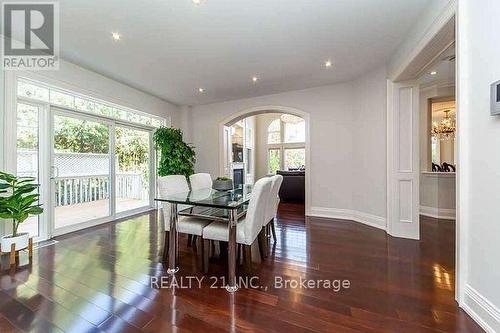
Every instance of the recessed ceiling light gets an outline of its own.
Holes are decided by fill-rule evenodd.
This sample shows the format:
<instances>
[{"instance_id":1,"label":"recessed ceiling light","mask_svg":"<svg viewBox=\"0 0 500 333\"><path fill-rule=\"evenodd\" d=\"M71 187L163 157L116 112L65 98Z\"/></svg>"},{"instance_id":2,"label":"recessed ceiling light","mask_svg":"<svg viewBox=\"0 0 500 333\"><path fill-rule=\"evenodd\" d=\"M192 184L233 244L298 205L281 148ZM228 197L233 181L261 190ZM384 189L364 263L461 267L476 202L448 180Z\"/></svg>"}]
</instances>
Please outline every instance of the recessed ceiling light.
<instances>
[{"instance_id":1,"label":"recessed ceiling light","mask_svg":"<svg viewBox=\"0 0 500 333\"><path fill-rule=\"evenodd\" d=\"M253 75L252 80L255 84L258 80L258 77L254 76Z\"/></svg>"},{"instance_id":2,"label":"recessed ceiling light","mask_svg":"<svg viewBox=\"0 0 500 333\"><path fill-rule=\"evenodd\" d=\"M121 35L120 34L116 32L112 32L112 38L116 41L120 40L121 39Z\"/></svg>"},{"instance_id":3,"label":"recessed ceiling light","mask_svg":"<svg viewBox=\"0 0 500 333\"><path fill-rule=\"evenodd\" d=\"M198 87L198 92L200 93L204 93L205 91L205 89L200 87L199 89Z\"/></svg>"},{"instance_id":4,"label":"recessed ceiling light","mask_svg":"<svg viewBox=\"0 0 500 333\"><path fill-rule=\"evenodd\" d=\"M329 68L332 67L332 63L331 60L327 60L326 62L325 60L325 67Z\"/></svg>"},{"instance_id":5,"label":"recessed ceiling light","mask_svg":"<svg viewBox=\"0 0 500 333\"><path fill-rule=\"evenodd\" d=\"M430 75L436 75L437 73L437 71L432 71L431 70Z\"/></svg>"},{"instance_id":6,"label":"recessed ceiling light","mask_svg":"<svg viewBox=\"0 0 500 333\"><path fill-rule=\"evenodd\" d=\"M197 5L198 6L203 4L206 3L207 0L192 0L193 4Z\"/></svg>"}]
</instances>

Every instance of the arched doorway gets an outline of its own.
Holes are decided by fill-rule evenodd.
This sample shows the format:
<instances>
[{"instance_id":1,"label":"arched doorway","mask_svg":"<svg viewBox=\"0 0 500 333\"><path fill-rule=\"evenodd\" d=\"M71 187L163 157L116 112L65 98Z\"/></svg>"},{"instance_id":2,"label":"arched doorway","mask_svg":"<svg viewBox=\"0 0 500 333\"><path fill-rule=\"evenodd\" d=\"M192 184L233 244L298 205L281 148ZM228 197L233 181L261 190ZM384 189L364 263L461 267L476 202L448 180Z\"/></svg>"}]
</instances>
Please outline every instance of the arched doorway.
<instances>
[{"instance_id":1,"label":"arched doorway","mask_svg":"<svg viewBox=\"0 0 500 333\"><path fill-rule=\"evenodd\" d=\"M243 119L253 116L265 114L288 114L302 118L305 123L305 195L305 211L307 215L310 210L311 189L310 188L310 118L308 113L298 109L284 106L269 105L267 106L259 106L245 109L234 113L223 119L219 123L219 172L221 175L229 173L226 167L227 148L227 128Z\"/></svg>"}]
</instances>

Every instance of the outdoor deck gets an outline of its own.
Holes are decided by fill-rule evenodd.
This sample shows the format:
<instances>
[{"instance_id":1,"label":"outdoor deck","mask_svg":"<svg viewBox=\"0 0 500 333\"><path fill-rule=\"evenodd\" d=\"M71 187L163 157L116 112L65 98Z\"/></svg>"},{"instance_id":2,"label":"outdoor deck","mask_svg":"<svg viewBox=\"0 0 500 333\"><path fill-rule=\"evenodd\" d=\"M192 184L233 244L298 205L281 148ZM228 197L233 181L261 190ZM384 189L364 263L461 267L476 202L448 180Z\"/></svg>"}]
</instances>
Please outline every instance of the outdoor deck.
<instances>
[{"instance_id":1,"label":"outdoor deck","mask_svg":"<svg viewBox=\"0 0 500 333\"><path fill-rule=\"evenodd\" d=\"M55 216L56 220L55 225L56 229L65 227L91 220L107 216L109 215L109 200L107 199L89 202L55 207ZM148 203L143 200L132 199L128 198L117 198L116 201L117 212L120 212L146 206ZM38 217L31 217L19 226L19 232L28 232L32 235L38 235Z\"/></svg>"}]
</instances>

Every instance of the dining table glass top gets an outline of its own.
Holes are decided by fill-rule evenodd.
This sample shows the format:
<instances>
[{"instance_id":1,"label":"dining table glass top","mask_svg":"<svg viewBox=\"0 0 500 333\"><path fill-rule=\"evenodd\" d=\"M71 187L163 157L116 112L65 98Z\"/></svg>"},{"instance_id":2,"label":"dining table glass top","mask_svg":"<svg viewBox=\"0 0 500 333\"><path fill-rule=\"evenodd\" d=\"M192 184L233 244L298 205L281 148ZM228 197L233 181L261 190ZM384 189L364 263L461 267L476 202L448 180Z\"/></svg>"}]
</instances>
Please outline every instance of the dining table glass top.
<instances>
[{"instance_id":1,"label":"dining table glass top","mask_svg":"<svg viewBox=\"0 0 500 333\"><path fill-rule=\"evenodd\" d=\"M242 185L232 190L226 191L220 191L208 188L204 189L192 190L188 192L165 195L158 194L158 196L154 199L157 201L173 203L216 208L229 209L237 209L248 203L251 197L252 187L251 185Z\"/></svg>"}]
</instances>

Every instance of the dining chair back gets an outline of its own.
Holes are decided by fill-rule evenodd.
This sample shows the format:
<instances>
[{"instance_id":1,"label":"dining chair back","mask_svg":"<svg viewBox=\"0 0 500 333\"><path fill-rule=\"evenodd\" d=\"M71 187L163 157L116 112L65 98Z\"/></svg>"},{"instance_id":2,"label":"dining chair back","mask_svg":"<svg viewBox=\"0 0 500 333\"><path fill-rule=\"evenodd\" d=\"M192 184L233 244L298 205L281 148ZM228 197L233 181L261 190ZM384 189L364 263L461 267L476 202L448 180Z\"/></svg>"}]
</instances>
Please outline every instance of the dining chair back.
<instances>
[{"instance_id":1,"label":"dining chair back","mask_svg":"<svg viewBox=\"0 0 500 333\"><path fill-rule=\"evenodd\" d=\"M168 176L158 177L158 186L160 197L174 194L188 192L189 190L189 186L187 182L186 177L182 175L170 175ZM170 230L170 223L169 225L171 210L171 204L167 202L162 202L161 206L162 206L165 230ZM182 210L189 207L188 205L178 205L178 211Z\"/></svg>"},{"instance_id":2,"label":"dining chair back","mask_svg":"<svg viewBox=\"0 0 500 333\"><path fill-rule=\"evenodd\" d=\"M272 220L273 220L276 215L280 199L279 198L279 192L281 185L283 181L283 175L276 175L271 177L272 182L269 200L267 205L265 218L263 222L264 226L268 224Z\"/></svg>"},{"instance_id":3,"label":"dining chair back","mask_svg":"<svg viewBox=\"0 0 500 333\"><path fill-rule=\"evenodd\" d=\"M254 185L248 207L243 228L244 228L243 233L244 237L243 242L248 245L251 245L261 231L265 215L267 203L271 189L272 182L270 178L266 177L258 180Z\"/></svg>"},{"instance_id":4,"label":"dining chair back","mask_svg":"<svg viewBox=\"0 0 500 333\"><path fill-rule=\"evenodd\" d=\"M189 186L187 182L186 177L182 175L170 175L168 176L158 177L158 185L160 194L165 195L171 195L171 194L187 192L189 191Z\"/></svg>"},{"instance_id":5,"label":"dining chair back","mask_svg":"<svg viewBox=\"0 0 500 333\"><path fill-rule=\"evenodd\" d=\"M195 190L207 188L212 188L212 179L210 174L206 173L198 173L191 175L189 178L192 190Z\"/></svg>"},{"instance_id":6,"label":"dining chair back","mask_svg":"<svg viewBox=\"0 0 500 333\"><path fill-rule=\"evenodd\" d=\"M205 272L204 247L202 236L204 227L211 223L211 221L191 216L177 216L176 231L188 235L188 247L192 245L195 252L197 248L201 248L201 270ZM186 193L186 197L190 195L188 182L184 175L169 175L169 176L158 177L158 186L160 197L164 197L179 193ZM165 234L164 249L162 259L165 263L169 254L171 231L171 216L172 204L167 202L162 202L162 212L160 216L163 220ZM179 212L193 207L194 206L183 204L177 204L177 212ZM204 193L198 193L195 195L208 195ZM177 244L173 247L176 248ZM201 200L202 198L197 199Z\"/></svg>"}]
</instances>

